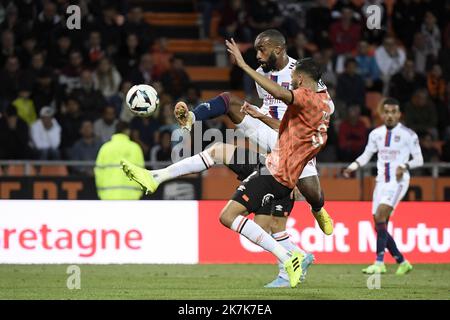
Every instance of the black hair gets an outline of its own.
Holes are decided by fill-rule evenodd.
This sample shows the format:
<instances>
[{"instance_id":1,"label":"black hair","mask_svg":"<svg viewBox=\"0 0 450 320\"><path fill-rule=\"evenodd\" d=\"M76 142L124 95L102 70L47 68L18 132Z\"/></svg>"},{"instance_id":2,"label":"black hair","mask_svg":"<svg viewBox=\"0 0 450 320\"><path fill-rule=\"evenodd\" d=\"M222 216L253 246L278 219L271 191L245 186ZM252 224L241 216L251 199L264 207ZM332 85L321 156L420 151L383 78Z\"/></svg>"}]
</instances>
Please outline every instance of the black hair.
<instances>
[{"instance_id":1,"label":"black hair","mask_svg":"<svg viewBox=\"0 0 450 320\"><path fill-rule=\"evenodd\" d=\"M388 98L384 99L382 106L387 105L396 105L400 106L400 102L396 99L391 97L386 97Z\"/></svg>"},{"instance_id":2,"label":"black hair","mask_svg":"<svg viewBox=\"0 0 450 320\"><path fill-rule=\"evenodd\" d=\"M266 38L270 39L270 42L277 46L280 46L284 48L286 47L286 39L283 34L279 31L275 29L268 29L258 34L257 38L261 39Z\"/></svg>"},{"instance_id":3,"label":"black hair","mask_svg":"<svg viewBox=\"0 0 450 320\"><path fill-rule=\"evenodd\" d=\"M344 65L345 69L350 63L354 63L357 64L357 60L355 58L351 57L350 57L346 59Z\"/></svg>"},{"instance_id":4,"label":"black hair","mask_svg":"<svg viewBox=\"0 0 450 320\"><path fill-rule=\"evenodd\" d=\"M129 129L129 124L123 121L119 121L116 125L116 133L124 133L125 131Z\"/></svg>"},{"instance_id":5,"label":"black hair","mask_svg":"<svg viewBox=\"0 0 450 320\"><path fill-rule=\"evenodd\" d=\"M295 68L296 72L299 72L308 74L313 80L317 82L320 80L322 73L321 66L317 63L311 58L304 58L302 59L301 59L296 62L296 66Z\"/></svg>"}]
</instances>

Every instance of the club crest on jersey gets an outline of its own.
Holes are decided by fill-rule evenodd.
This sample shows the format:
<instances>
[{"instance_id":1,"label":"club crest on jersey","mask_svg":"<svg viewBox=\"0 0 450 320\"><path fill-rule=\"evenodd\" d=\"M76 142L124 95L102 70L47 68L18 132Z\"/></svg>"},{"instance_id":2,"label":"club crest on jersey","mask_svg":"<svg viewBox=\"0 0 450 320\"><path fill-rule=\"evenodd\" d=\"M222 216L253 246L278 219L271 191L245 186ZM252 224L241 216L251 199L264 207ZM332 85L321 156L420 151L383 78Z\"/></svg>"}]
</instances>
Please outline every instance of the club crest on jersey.
<instances>
[{"instance_id":1,"label":"club crest on jersey","mask_svg":"<svg viewBox=\"0 0 450 320\"><path fill-rule=\"evenodd\" d=\"M400 136L396 135L395 137L394 135L394 142L398 142L397 143L400 141Z\"/></svg>"},{"instance_id":2,"label":"club crest on jersey","mask_svg":"<svg viewBox=\"0 0 450 320\"><path fill-rule=\"evenodd\" d=\"M262 201L261 206L263 206L269 203L270 203L270 202L274 197L274 195L269 193L270 194L266 194L263 198Z\"/></svg>"}]
</instances>

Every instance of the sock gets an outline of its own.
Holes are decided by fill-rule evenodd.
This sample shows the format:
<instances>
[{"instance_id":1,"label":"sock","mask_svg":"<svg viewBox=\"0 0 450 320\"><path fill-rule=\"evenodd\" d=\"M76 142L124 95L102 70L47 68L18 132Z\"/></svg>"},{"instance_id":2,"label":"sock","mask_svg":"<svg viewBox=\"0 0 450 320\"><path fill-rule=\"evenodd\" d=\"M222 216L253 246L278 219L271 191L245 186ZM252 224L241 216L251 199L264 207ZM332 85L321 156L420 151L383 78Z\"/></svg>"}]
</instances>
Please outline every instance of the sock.
<instances>
[{"instance_id":1,"label":"sock","mask_svg":"<svg viewBox=\"0 0 450 320\"><path fill-rule=\"evenodd\" d=\"M200 104L194 108L193 112L195 116L195 121L201 121L214 118L227 113L229 108L230 98L228 93L224 92L210 100L206 102Z\"/></svg>"},{"instance_id":2,"label":"sock","mask_svg":"<svg viewBox=\"0 0 450 320\"><path fill-rule=\"evenodd\" d=\"M231 226L231 229L243 235L248 239L273 254L283 263L290 258L290 253L284 248L257 224L253 221L243 216L236 217Z\"/></svg>"},{"instance_id":3,"label":"sock","mask_svg":"<svg viewBox=\"0 0 450 320\"><path fill-rule=\"evenodd\" d=\"M212 167L215 163L211 156L205 151L204 151L191 157L186 158L167 167L163 169L149 171L153 176L159 183L179 177L187 174L196 173L206 170Z\"/></svg>"},{"instance_id":4,"label":"sock","mask_svg":"<svg viewBox=\"0 0 450 320\"><path fill-rule=\"evenodd\" d=\"M377 234L377 249L376 247L377 256L376 261L382 263L384 260L384 255L387 244L388 234L387 230L387 226L385 222L381 222L383 223L376 223L375 230L376 228Z\"/></svg>"},{"instance_id":5,"label":"sock","mask_svg":"<svg viewBox=\"0 0 450 320\"><path fill-rule=\"evenodd\" d=\"M321 192L321 196L319 201L318 203L314 203L310 204L313 211L313 212L317 213L321 210L324 205L324 197L323 192Z\"/></svg>"},{"instance_id":6,"label":"sock","mask_svg":"<svg viewBox=\"0 0 450 320\"><path fill-rule=\"evenodd\" d=\"M272 237L281 245L287 250L290 252L300 252L303 254L307 253L294 243L291 240L288 233L285 231L284 231L272 234ZM280 260L278 260L278 264L279 272L278 277L288 280L288 276L284 268L283 262L282 264Z\"/></svg>"},{"instance_id":7,"label":"sock","mask_svg":"<svg viewBox=\"0 0 450 320\"><path fill-rule=\"evenodd\" d=\"M391 255L393 256L397 263L399 263L399 264L405 261L404 257L403 256L400 252L396 245L396 244L392 236L388 233L387 236L387 247Z\"/></svg>"}]
</instances>

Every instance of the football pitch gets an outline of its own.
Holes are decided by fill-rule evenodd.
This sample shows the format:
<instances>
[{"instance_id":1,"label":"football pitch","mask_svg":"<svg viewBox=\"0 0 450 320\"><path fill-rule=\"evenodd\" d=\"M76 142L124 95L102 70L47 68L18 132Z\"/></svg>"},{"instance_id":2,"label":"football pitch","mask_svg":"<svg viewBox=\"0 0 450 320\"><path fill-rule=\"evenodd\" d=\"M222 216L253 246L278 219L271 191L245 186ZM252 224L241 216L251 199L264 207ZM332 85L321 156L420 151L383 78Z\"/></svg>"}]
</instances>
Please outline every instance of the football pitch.
<instances>
[{"instance_id":1,"label":"football pitch","mask_svg":"<svg viewBox=\"0 0 450 320\"><path fill-rule=\"evenodd\" d=\"M80 265L80 289L68 290L66 281L70 275L66 273L68 265L0 265L0 299L156 299L160 300L193 299L244 299L248 300L269 299L294 300L310 299L450 299L450 264L416 264L412 272L404 276L395 276L396 265L387 265L388 273L380 277L380 289L368 290L367 285L367 276L361 273L362 265L314 265L310 268L306 282L294 289L287 288L279 289L266 289L262 286L275 277L276 267L272 265L253 265Z\"/></svg>"}]
</instances>

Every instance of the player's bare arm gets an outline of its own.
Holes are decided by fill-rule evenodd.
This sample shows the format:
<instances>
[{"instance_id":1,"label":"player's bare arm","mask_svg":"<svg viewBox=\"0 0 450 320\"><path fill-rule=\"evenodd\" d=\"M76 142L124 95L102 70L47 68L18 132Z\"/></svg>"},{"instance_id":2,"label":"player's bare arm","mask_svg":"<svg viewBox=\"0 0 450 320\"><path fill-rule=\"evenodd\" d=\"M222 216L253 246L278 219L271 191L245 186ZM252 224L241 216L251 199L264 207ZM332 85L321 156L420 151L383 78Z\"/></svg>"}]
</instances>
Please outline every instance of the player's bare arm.
<instances>
[{"instance_id":1,"label":"player's bare arm","mask_svg":"<svg viewBox=\"0 0 450 320\"><path fill-rule=\"evenodd\" d=\"M281 121L272 117L266 115L259 111L259 108L256 107L246 102L245 101L241 108L241 112L242 112L252 117L261 121L267 125L271 128L277 131L279 129Z\"/></svg>"},{"instance_id":2,"label":"player's bare arm","mask_svg":"<svg viewBox=\"0 0 450 320\"><path fill-rule=\"evenodd\" d=\"M273 97L282 101L288 105L292 103L293 99L293 93L285 88L279 85L273 81L265 77L254 70L247 64L243 58L241 53L233 38L230 41L226 40L227 51L233 56L235 60L235 64L237 65L245 72L256 82L264 89L273 96Z\"/></svg>"}]
</instances>

